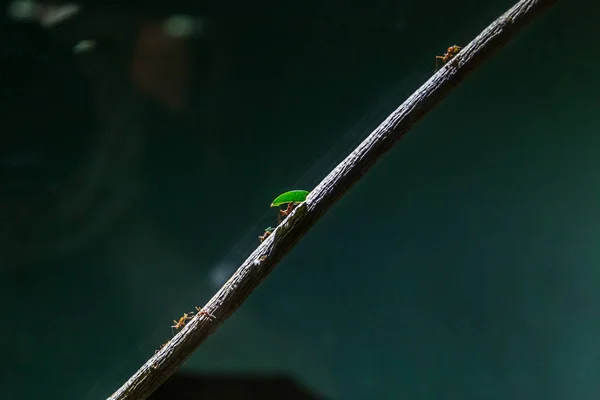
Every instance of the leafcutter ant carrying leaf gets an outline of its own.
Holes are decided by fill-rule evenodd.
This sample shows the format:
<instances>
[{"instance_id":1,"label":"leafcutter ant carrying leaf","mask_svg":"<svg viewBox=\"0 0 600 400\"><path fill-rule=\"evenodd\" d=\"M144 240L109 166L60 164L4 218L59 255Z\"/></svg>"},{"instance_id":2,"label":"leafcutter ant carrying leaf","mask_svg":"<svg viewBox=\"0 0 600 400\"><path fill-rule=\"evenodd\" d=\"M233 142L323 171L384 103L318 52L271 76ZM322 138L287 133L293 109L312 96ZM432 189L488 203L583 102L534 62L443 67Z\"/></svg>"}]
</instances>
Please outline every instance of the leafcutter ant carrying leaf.
<instances>
[{"instance_id":1,"label":"leafcutter ant carrying leaf","mask_svg":"<svg viewBox=\"0 0 600 400\"><path fill-rule=\"evenodd\" d=\"M286 217L292 212L296 205L305 201L307 197L310 192L305 190L293 190L284 193L275 198L272 203L270 207L278 207L281 205L287 204L287 208L284 210L279 210L278 219L278 223L280 223L282 218Z\"/></svg>"}]
</instances>

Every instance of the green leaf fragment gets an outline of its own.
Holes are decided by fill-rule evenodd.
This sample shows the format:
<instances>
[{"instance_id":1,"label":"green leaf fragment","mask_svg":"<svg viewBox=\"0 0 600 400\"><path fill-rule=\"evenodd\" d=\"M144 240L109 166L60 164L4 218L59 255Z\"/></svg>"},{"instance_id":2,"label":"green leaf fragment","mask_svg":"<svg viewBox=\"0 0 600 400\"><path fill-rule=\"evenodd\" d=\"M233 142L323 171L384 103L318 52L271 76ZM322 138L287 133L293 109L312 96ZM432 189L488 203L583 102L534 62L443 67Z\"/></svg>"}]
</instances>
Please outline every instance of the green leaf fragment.
<instances>
[{"instance_id":1,"label":"green leaf fragment","mask_svg":"<svg viewBox=\"0 0 600 400\"><path fill-rule=\"evenodd\" d=\"M272 203L270 207L277 207L281 205L290 203L297 204L305 201L307 197L310 192L305 190L293 190L284 193L275 198Z\"/></svg>"}]
</instances>

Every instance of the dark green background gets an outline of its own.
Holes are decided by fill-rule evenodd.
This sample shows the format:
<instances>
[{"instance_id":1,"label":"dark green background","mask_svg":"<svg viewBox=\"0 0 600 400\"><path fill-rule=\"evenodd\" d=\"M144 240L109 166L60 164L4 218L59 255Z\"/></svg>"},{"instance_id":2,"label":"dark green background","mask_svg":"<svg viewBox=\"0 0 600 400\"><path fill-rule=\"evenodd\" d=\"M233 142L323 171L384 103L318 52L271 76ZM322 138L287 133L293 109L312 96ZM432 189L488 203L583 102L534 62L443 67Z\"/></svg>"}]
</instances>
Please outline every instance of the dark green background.
<instances>
[{"instance_id":1,"label":"dark green background","mask_svg":"<svg viewBox=\"0 0 600 400\"><path fill-rule=\"evenodd\" d=\"M306 236L232 318L185 365L186 371L269 373L283 370L315 391L336 399L597 399L600 394L600 290L598 117L600 10L594 3L563 0L481 67L387 154ZM110 226L97 241L62 257L21 267L25 272L3 278L3 361L0 397L8 399L104 399L126 380L170 335L171 320L207 301L217 289L216 271L229 275L258 243L257 236L276 219L268 204L280 192L294 188L311 189L389 113L432 74L436 55L452 44L465 45L513 3L509 1L401 2L382 1L352 2L330 1L271 7L261 3L255 11L220 16L227 48L221 82L211 95L198 82L191 93L197 108L180 119L160 110L146 111L142 126L147 138L140 180L145 190L118 222ZM197 122L210 113L211 125ZM202 69L199 55L194 68Z\"/></svg>"}]
</instances>

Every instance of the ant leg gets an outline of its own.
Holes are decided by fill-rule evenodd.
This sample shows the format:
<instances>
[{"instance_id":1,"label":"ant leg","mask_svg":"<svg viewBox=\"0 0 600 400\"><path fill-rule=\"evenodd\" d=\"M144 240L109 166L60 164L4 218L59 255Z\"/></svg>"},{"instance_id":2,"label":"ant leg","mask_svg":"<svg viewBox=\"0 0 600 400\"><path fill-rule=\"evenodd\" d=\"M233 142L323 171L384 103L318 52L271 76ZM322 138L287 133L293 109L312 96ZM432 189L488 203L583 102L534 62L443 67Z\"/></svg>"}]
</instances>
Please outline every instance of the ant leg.
<instances>
[{"instance_id":1,"label":"ant leg","mask_svg":"<svg viewBox=\"0 0 600 400\"><path fill-rule=\"evenodd\" d=\"M439 62L438 60L444 60L444 56L436 56L436 68L435 72L436 71L438 70Z\"/></svg>"},{"instance_id":2,"label":"ant leg","mask_svg":"<svg viewBox=\"0 0 600 400\"><path fill-rule=\"evenodd\" d=\"M196 307L196 308L198 311L198 313L196 314L205 315L214 320L216 320L216 317L207 311L199 307Z\"/></svg>"},{"instance_id":3,"label":"ant leg","mask_svg":"<svg viewBox=\"0 0 600 400\"><path fill-rule=\"evenodd\" d=\"M292 212L295 207L296 206L292 203L289 203L286 209L282 213L282 215L286 217Z\"/></svg>"},{"instance_id":4,"label":"ant leg","mask_svg":"<svg viewBox=\"0 0 600 400\"><path fill-rule=\"evenodd\" d=\"M216 318L213 314L208 312L209 311L202 310L202 314L208 316L210 319L215 320L216 320Z\"/></svg>"}]
</instances>

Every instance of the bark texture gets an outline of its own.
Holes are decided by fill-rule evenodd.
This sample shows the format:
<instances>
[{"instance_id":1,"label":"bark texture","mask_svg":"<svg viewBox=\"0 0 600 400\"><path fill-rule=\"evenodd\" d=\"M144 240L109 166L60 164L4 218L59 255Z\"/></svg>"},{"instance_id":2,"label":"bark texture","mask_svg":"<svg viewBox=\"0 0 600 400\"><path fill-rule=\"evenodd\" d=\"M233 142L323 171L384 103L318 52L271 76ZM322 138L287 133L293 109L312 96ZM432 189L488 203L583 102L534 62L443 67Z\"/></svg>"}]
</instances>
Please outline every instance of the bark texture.
<instances>
[{"instance_id":1,"label":"bark texture","mask_svg":"<svg viewBox=\"0 0 600 400\"><path fill-rule=\"evenodd\" d=\"M298 241L332 205L348 191L374 164L383 155L428 112L432 110L449 92L486 59L499 50L535 17L557 2L557 0L521 0L491 24L427 81L385 120L312 191L305 202L301 203L245 261L233 275L204 307L205 313L199 313L163 348L152 357L122 386L107 400L144 400L158 387L218 328L220 324L234 313L251 293L269 274L278 263Z\"/></svg>"}]
</instances>

